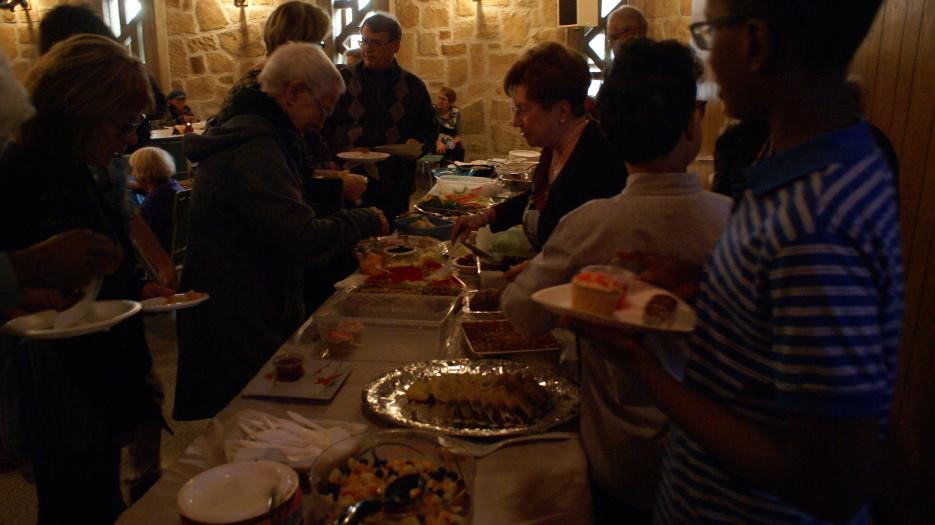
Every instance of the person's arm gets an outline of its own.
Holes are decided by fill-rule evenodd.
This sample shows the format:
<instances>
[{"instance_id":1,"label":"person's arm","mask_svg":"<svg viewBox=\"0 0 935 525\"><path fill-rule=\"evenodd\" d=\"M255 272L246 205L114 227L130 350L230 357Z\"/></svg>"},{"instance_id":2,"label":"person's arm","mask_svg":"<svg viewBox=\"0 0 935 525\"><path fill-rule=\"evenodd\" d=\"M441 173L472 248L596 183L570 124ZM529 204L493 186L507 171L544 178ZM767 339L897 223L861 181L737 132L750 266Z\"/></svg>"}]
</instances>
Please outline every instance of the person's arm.
<instances>
[{"instance_id":1,"label":"person's arm","mask_svg":"<svg viewBox=\"0 0 935 525\"><path fill-rule=\"evenodd\" d=\"M539 254L529 262L528 267L520 273L505 290L501 297L501 305L504 312L520 333L530 335L542 333L554 327L557 320L555 316L533 301L531 297L538 290L568 282L578 269L583 265L580 261L582 255L586 257L594 251L594 241L600 241L596 236L581 235L588 227L589 223L586 215L573 213L562 223Z\"/></svg>"},{"instance_id":2,"label":"person's arm","mask_svg":"<svg viewBox=\"0 0 935 525\"><path fill-rule=\"evenodd\" d=\"M307 264L331 259L350 250L357 241L363 238L380 235L384 230L385 219L375 210L370 208L338 212L320 219L303 200L300 190L275 141L258 139L242 146L235 154L232 164L232 185L229 194L234 209L242 216L244 224L251 228L254 238L273 245L300 263Z\"/></svg>"},{"instance_id":3,"label":"person's arm","mask_svg":"<svg viewBox=\"0 0 935 525\"><path fill-rule=\"evenodd\" d=\"M770 491L817 517L838 522L853 516L868 499L880 450L879 433L880 417L884 412L887 365L880 342L879 302L869 269L854 262L863 260L851 246L827 237L817 237L784 249L776 258L769 277L773 332L769 358L773 367L778 406L788 414L785 430L760 424L674 380L642 346L611 329L588 325L584 333L614 347L610 357L631 370L665 413L733 473L755 487Z\"/></svg>"},{"instance_id":4,"label":"person's arm","mask_svg":"<svg viewBox=\"0 0 935 525\"><path fill-rule=\"evenodd\" d=\"M697 441L732 473L751 485L780 495L789 502L822 519L842 521L853 516L868 499L871 486L871 475L875 469L880 449L878 438L879 422L876 417L829 417L793 415L788 418L788 429L784 431L763 425L743 417L672 378L646 349L631 339L623 339L615 331L595 325L588 325L583 331L588 337L609 345L613 353L610 357L633 373L663 412Z\"/></svg>"},{"instance_id":5,"label":"person's arm","mask_svg":"<svg viewBox=\"0 0 935 525\"><path fill-rule=\"evenodd\" d=\"M178 282L176 269L170 257L163 248L142 215L142 206L141 213L134 214L129 223L131 237L139 249L141 256L146 258L151 263L158 273L157 277L160 285L173 290L177 288Z\"/></svg>"}]
</instances>

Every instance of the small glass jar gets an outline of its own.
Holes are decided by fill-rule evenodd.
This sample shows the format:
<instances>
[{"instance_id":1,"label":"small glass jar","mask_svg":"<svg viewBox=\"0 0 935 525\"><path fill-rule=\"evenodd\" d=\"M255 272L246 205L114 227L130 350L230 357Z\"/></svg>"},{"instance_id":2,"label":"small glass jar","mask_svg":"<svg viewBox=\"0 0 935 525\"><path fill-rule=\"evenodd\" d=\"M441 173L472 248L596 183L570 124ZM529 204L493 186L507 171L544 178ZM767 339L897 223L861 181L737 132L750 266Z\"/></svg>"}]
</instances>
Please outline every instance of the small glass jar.
<instances>
[{"instance_id":1,"label":"small glass jar","mask_svg":"<svg viewBox=\"0 0 935 525\"><path fill-rule=\"evenodd\" d=\"M283 382L293 382L297 381L303 377L305 373L304 366L304 361L301 355L294 353L287 353L277 356L273 361L275 372L276 380Z\"/></svg>"}]
</instances>

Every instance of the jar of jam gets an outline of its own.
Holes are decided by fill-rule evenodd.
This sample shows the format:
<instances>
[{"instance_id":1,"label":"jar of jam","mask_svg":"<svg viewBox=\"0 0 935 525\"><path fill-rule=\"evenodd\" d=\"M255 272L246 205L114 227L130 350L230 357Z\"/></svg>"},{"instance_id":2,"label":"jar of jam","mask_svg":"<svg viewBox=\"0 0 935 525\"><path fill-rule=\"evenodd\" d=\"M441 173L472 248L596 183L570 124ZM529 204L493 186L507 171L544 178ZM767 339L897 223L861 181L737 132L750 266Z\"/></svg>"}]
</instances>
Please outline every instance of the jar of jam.
<instances>
[{"instance_id":1,"label":"jar of jam","mask_svg":"<svg viewBox=\"0 0 935 525\"><path fill-rule=\"evenodd\" d=\"M275 367L275 376L277 381L288 382L292 382L297 381L303 377L305 373L303 364L304 360L299 354L293 353L285 353L274 358L273 363Z\"/></svg>"}]
</instances>

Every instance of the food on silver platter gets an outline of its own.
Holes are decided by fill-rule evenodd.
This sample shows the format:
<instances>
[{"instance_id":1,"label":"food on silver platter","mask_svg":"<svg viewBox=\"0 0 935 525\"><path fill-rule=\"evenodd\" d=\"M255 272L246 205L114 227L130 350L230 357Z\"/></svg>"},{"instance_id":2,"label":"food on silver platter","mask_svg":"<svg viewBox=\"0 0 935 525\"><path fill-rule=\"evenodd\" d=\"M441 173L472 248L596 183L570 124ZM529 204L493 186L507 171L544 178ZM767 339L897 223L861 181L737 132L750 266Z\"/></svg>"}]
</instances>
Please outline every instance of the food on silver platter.
<instances>
[{"instance_id":1,"label":"food on silver platter","mask_svg":"<svg viewBox=\"0 0 935 525\"><path fill-rule=\"evenodd\" d=\"M540 417L551 407L547 391L531 377L520 373L505 373L484 375L448 374L433 376L415 382L406 390L406 398L413 418L427 422L443 421L464 427L498 427L505 424L528 424Z\"/></svg>"},{"instance_id":2,"label":"food on silver platter","mask_svg":"<svg viewBox=\"0 0 935 525\"><path fill-rule=\"evenodd\" d=\"M644 322L649 325L663 325L671 322L675 314L677 302L674 297L664 294L656 294L650 299L645 308L643 318Z\"/></svg>"},{"instance_id":3,"label":"food on silver platter","mask_svg":"<svg viewBox=\"0 0 935 525\"><path fill-rule=\"evenodd\" d=\"M466 484L458 473L425 459L379 459L375 458L348 458L345 465L331 470L326 483L318 491L336 502L335 513L326 523L332 523L345 507L365 499L381 499L386 487L402 476L416 475L421 476L424 483L422 488L413 488L409 494L413 502L402 507L387 505L377 513L364 519L361 523L391 523L403 525L458 525L466 523L470 502Z\"/></svg>"},{"instance_id":4,"label":"food on silver platter","mask_svg":"<svg viewBox=\"0 0 935 525\"><path fill-rule=\"evenodd\" d=\"M586 267L573 277L571 303L574 309L604 316L612 316L615 309L622 309L629 286L629 281L632 277L631 273L618 267L593 265Z\"/></svg>"}]
</instances>

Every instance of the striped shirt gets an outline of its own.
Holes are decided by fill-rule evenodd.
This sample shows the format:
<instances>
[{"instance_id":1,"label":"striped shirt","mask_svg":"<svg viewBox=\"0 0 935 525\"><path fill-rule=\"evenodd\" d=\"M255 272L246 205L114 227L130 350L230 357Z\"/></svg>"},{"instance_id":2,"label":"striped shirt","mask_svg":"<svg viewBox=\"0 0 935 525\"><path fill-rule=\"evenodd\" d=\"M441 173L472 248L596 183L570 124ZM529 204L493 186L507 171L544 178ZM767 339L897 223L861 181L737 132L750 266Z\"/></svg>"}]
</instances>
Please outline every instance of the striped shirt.
<instances>
[{"instance_id":1,"label":"striped shirt","mask_svg":"<svg viewBox=\"0 0 935 525\"><path fill-rule=\"evenodd\" d=\"M777 428L784 428L790 415L835 416L878 416L885 425L891 403L902 314L903 281L898 220L893 178L865 123L825 134L765 160L746 171L750 185L712 255L697 307L700 322L693 338L693 351L686 369L686 384L745 418ZM819 521L771 494L752 488L726 470L703 446L677 427L672 431L657 496L655 520L659 523L815 523ZM851 522L864 523L868 515L865 507Z\"/></svg>"}]
</instances>

